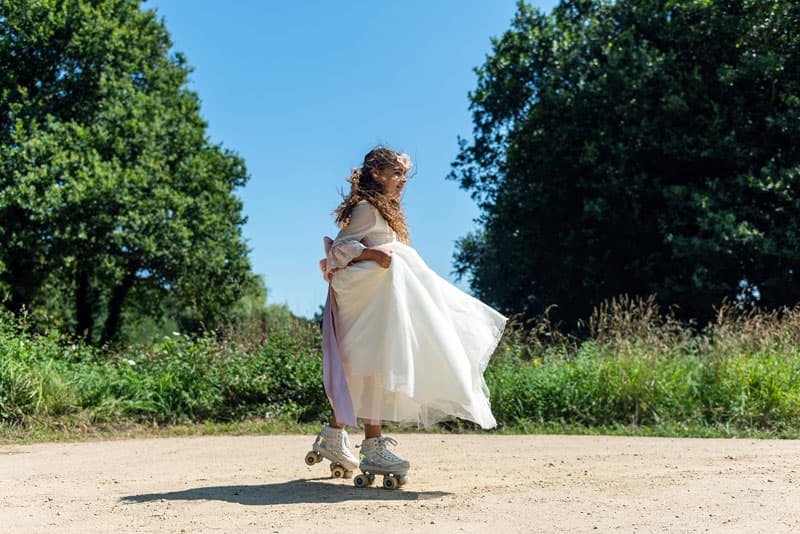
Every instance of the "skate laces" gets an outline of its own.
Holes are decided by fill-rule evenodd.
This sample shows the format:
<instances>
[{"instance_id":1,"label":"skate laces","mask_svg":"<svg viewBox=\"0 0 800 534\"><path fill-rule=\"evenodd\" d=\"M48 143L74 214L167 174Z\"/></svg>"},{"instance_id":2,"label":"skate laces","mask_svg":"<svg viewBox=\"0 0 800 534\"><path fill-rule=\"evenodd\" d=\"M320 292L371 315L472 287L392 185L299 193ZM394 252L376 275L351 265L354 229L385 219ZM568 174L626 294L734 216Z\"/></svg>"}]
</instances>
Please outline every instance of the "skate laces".
<instances>
[{"instance_id":1,"label":"skate laces","mask_svg":"<svg viewBox=\"0 0 800 534\"><path fill-rule=\"evenodd\" d=\"M391 437L385 436L381 436L376 439L376 453L380 454L383 453L382 456L392 461L403 461L393 453L387 448L387 443L393 446L397 446L397 441Z\"/></svg>"},{"instance_id":2,"label":"skate laces","mask_svg":"<svg viewBox=\"0 0 800 534\"><path fill-rule=\"evenodd\" d=\"M385 443L388 443L392 445L392 446L396 446L398 443L395 439L387 436L380 436L377 438L377 442L381 447L385 447Z\"/></svg>"},{"instance_id":3,"label":"skate laces","mask_svg":"<svg viewBox=\"0 0 800 534\"><path fill-rule=\"evenodd\" d=\"M349 436L347 432L343 429L336 429L337 445L341 448L349 450L350 446Z\"/></svg>"},{"instance_id":4,"label":"skate laces","mask_svg":"<svg viewBox=\"0 0 800 534\"><path fill-rule=\"evenodd\" d=\"M329 433L321 432L319 435L326 439L340 449L349 450L350 444L348 433L343 429L339 429L329 426Z\"/></svg>"}]
</instances>

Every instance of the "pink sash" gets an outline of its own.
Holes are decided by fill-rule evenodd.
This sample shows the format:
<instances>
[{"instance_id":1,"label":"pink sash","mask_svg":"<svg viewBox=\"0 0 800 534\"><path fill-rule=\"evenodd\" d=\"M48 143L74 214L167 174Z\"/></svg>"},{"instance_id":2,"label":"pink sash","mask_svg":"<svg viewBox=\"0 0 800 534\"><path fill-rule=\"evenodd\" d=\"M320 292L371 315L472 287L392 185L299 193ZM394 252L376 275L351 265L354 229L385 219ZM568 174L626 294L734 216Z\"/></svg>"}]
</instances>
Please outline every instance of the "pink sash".
<instances>
[{"instance_id":1,"label":"pink sash","mask_svg":"<svg viewBox=\"0 0 800 534\"><path fill-rule=\"evenodd\" d=\"M323 335L322 340L323 362L323 380L325 391L333 409L336 421L357 429L358 425L346 379L337 336L335 319L337 314L337 308L335 296L330 282L331 276L327 272L327 255L333 242L331 238L325 236L324 243L326 258L320 261L320 268L325 278L329 283L329 289L323 315Z\"/></svg>"}]
</instances>

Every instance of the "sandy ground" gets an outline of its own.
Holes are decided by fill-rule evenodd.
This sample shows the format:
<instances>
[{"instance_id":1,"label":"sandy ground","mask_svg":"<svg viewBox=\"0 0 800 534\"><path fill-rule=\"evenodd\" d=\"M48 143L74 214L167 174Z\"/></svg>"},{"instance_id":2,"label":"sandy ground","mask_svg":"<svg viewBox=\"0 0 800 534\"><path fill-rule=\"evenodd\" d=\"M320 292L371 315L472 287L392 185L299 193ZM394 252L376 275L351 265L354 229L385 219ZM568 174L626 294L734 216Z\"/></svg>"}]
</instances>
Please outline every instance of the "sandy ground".
<instances>
[{"instance_id":1,"label":"sandy ground","mask_svg":"<svg viewBox=\"0 0 800 534\"><path fill-rule=\"evenodd\" d=\"M800 441L632 438L618 437L398 434L396 452L412 461L411 481L402 490L354 489L351 480L331 480L327 462L308 468L302 460L313 439L308 436L237 436L174 438L0 446L0 532L260 532L275 533L312 532L494 532L800 532Z\"/></svg>"}]
</instances>

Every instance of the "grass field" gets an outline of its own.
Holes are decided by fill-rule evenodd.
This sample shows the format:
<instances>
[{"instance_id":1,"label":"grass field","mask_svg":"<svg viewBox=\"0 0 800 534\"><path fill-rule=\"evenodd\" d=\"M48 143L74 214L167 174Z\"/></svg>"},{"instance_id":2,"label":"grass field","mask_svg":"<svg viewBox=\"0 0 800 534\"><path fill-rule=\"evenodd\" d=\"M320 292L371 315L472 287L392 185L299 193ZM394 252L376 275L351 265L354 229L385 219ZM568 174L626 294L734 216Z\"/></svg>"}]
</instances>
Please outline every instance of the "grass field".
<instances>
[{"instance_id":1,"label":"grass field","mask_svg":"<svg viewBox=\"0 0 800 534\"><path fill-rule=\"evenodd\" d=\"M510 324L485 374L500 433L598 433L626 435L800 437L800 309L745 313L730 304L720 308L715 322L700 330L661 312L652 300L620 298L597 308L587 323L588 335L583 340L563 334L545 320ZM226 333L195 337L173 334L142 347L94 348L54 333L30 333L23 321L6 316L0 319L0 437L7 441L39 440L136 434L239 433L311 431L331 413L321 383L320 331L316 323L282 314L261 324L232 326ZM455 421L436 428L448 432L475 432L471 423Z\"/></svg>"}]
</instances>

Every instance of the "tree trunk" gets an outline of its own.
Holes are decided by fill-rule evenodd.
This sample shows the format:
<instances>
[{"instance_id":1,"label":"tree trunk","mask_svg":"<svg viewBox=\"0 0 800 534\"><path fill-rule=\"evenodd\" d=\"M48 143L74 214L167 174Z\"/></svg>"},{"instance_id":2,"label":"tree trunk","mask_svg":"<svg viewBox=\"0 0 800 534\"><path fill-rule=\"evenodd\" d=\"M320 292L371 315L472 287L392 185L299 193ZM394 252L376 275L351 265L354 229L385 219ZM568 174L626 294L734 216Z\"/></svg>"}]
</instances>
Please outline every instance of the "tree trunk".
<instances>
[{"instance_id":1,"label":"tree trunk","mask_svg":"<svg viewBox=\"0 0 800 534\"><path fill-rule=\"evenodd\" d=\"M90 285L90 278L88 270L84 268L80 263L76 268L76 283L75 302L76 324L75 332L76 336L90 342L93 328L93 300L92 295L93 291Z\"/></svg>"},{"instance_id":2,"label":"tree trunk","mask_svg":"<svg viewBox=\"0 0 800 534\"><path fill-rule=\"evenodd\" d=\"M102 339L103 343L115 341L118 339L119 335L121 312L122 306L128 293L136 279L136 270L133 266L129 266L129 270L119 285L112 290L108 305L108 313L105 324Z\"/></svg>"}]
</instances>

